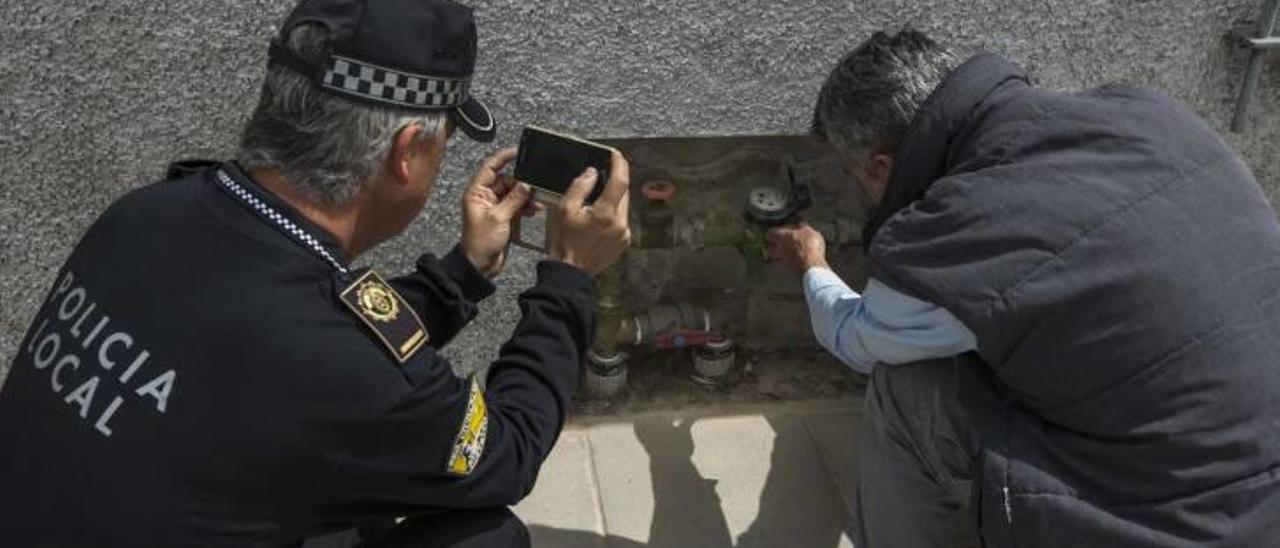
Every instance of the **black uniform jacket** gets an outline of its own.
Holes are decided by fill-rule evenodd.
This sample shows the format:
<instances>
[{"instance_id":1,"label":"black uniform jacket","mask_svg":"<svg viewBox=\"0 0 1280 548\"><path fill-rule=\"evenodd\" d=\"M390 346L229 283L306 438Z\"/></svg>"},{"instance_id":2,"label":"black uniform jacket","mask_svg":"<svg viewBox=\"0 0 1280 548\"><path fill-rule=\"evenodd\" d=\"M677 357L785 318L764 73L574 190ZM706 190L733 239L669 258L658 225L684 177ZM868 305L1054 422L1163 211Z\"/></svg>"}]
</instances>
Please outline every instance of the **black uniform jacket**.
<instances>
[{"instance_id":1,"label":"black uniform jacket","mask_svg":"<svg viewBox=\"0 0 1280 548\"><path fill-rule=\"evenodd\" d=\"M441 258L423 254L414 273L388 280L424 325L430 340L402 362L338 295L361 271L343 279L333 266L289 237L214 182L219 168L252 195L316 238L339 262L343 260L331 237L229 164L206 166L180 177L134 191L113 204L88 230L58 275L18 352L0 399L0 540L10 546L272 546L390 516L514 504L529 492L560 431L593 329L589 276L561 262L540 263L537 283L519 298L523 317L491 368L482 395L470 379L457 378L438 351L477 314L476 303L494 290L457 249Z\"/></svg>"}]
</instances>

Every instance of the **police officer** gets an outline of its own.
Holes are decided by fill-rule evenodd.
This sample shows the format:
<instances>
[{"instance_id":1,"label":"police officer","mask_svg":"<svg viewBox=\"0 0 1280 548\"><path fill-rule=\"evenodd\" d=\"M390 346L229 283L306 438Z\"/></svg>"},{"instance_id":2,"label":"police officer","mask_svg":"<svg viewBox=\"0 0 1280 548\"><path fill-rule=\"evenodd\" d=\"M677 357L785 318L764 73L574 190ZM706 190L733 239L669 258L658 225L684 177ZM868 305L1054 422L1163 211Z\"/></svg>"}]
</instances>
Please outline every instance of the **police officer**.
<instances>
[{"instance_id":1,"label":"police officer","mask_svg":"<svg viewBox=\"0 0 1280 548\"><path fill-rule=\"evenodd\" d=\"M87 231L56 278L17 355L0 402L0 535L11 546L292 546L310 537L364 526L369 546L527 546L527 532L506 508L528 494L561 429L594 326L590 297L591 276L616 261L629 242L626 161L616 154L605 189L595 204L583 205L598 176L590 170L574 181L562 204L550 211L549 259L539 264L537 283L519 298L523 317L484 378L458 379L439 352L475 315L506 259L511 223L530 208L530 189L500 174L516 153L508 148L487 159L464 192L462 242L445 256L422 255L408 275L386 279L349 261L403 230L428 200L454 129L485 143L494 138L495 123L488 109L469 93L477 48L471 10L445 0L303 0L270 46L270 63L259 104L245 128L236 162L175 165L170 180L133 191L112 205ZM368 526L410 516L392 530Z\"/></svg>"}]
</instances>

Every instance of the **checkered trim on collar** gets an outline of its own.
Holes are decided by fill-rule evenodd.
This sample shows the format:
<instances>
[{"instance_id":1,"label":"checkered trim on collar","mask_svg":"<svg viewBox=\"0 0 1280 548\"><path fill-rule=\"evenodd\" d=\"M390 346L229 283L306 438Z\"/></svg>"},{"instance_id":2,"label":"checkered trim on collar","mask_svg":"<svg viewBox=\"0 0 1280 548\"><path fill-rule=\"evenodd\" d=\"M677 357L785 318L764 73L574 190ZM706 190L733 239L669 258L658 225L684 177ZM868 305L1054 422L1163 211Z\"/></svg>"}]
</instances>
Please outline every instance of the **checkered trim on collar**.
<instances>
[{"instance_id":1,"label":"checkered trim on collar","mask_svg":"<svg viewBox=\"0 0 1280 548\"><path fill-rule=\"evenodd\" d=\"M327 69L321 81L322 86L331 90L393 105L417 108L446 109L460 106L468 100L469 78L454 79L407 73L338 56L332 56Z\"/></svg>"},{"instance_id":2,"label":"checkered trim on collar","mask_svg":"<svg viewBox=\"0 0 1280 548\"><path fill-rule=\"evenodd\" d=\"M338 261L320 242L317 238L265 203L235 181L224 170L220 169L215 172L217 181L222 189L228 193L283 233L327 262L344 277L349 276L349 270Z\"/></svg>"}]
</instances>

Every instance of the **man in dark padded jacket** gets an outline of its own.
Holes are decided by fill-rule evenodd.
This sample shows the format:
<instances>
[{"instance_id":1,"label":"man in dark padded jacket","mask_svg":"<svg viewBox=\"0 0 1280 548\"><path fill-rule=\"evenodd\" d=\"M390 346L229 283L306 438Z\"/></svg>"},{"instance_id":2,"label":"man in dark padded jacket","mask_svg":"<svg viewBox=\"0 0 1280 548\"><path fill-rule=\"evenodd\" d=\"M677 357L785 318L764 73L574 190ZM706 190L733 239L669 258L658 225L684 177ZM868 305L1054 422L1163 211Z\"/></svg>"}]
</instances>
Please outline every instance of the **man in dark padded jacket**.
<instances>
[{"instance_id":1,"label":"man in dark padded jacket","mask_svg":"<svg viewBox=\"0 0 1280 548\"><path fill-rule=\"evenodd\" d=\"M169 180L135 190L112 205L87 231L59 273L23 342L0 400L0 543L9 546L295 546L310 537L364 526L366 546L523 546L528 534L507 508L529 492L562 427L594 325L589 276L616 261L627 244L627 163L617 154L601 198L585 206L597 175L591 171L574 181L562 205L551 211L550 259L538 265L538 283L519 298L523 317L484 378L458 379L439 352L473 317L504 264L511 222L529 207L530 189L499 174L515 153L506 149L487 159L464 193L462 243L442 257L424 254L409 275L386 279L349 261L404 229L428 200L455 127L481 142L493 139L495 124L487 108L468 93L477 49L471 10L443 0L305 0L292 13L270 51L271 63L256 111L245 127L237 161L174 166Z\"/></svg>"},{"instance_id":2,"label":"man in dark padded jacket","mask_svg":"<svg viewBox=\"0 0 1280 548\"><path fill-rule=\"evenodd\" d=\"M916 31L875 35L840 62L821 90L815 114L815 134L831 143L877 207L865 233L871 280L859 295L824 268L822 238L806 226L775 231L773 252L804 273L818 340L847 362L871 370L856 515L860 548L948 546L954 517L978 526L986 547L1280 547L1280 224L1253 176L1220 137L1185 107L1157 93L1117 85L1070 94L1036 89L1018 66L992 53L961 60Z\"/></svg>"}]
</instances>

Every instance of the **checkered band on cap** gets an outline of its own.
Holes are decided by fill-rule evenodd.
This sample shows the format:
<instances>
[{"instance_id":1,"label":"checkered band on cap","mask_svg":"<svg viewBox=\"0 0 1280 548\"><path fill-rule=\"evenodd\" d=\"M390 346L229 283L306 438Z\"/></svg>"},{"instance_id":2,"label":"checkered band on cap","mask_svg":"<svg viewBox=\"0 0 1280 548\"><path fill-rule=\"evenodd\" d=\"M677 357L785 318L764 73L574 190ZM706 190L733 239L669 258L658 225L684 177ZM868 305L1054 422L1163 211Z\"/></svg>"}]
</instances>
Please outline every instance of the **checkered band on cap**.
<instances>
[{"instance_id":1,"label":"checkered band on cap","mask_svg":"<svg viewBox=\"0 0 1280 548\"><path fill-rule=\"evenodd\" d=\"M458 107L468 100L469 78L452 79L407 73L373 65L348 58L333 55L320 85L332 90L398 106L426 109L441 109Z\"/></svg>"}]
</instances>

